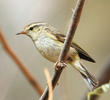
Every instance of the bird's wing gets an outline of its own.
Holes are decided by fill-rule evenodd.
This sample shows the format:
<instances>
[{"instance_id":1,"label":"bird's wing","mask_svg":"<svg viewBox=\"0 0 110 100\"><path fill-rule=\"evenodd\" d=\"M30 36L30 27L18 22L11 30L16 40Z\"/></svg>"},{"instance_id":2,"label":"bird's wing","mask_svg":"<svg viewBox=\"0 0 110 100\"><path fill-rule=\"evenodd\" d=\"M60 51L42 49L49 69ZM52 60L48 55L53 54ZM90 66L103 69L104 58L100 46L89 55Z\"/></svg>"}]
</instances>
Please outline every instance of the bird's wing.
<instances>
[{"instance_id":1,"label":"bird's wing","mask_svg":"<svg viewBox=\"0 0 110 100\"><path fill-rule=\"evenodd\" d=\"M78 45L75 43L73 41L71 46L76 49L80 57L81 58L87 60L91 62L94 62L95 64L95 60L84 50Z\"/></svg>"},{"instance_id":2,"label":"bird's wing","mask_svg":"<svg viewBox=\"0 0 110 100\"><path fill-rule=\"evenodd\" d=\"M94 62L95 64L95 60L84 50L78 45L76 43L72 42L71 47L75 48L79 55L81 59L88 60L86 61ZM59 40L60 42L64 43L65 39L65 35L58 33L60 32L55 32L53 29L53 31L48 29L48 32L52 34L51 38L55 40Z\"/></svg>"}]
</instances>

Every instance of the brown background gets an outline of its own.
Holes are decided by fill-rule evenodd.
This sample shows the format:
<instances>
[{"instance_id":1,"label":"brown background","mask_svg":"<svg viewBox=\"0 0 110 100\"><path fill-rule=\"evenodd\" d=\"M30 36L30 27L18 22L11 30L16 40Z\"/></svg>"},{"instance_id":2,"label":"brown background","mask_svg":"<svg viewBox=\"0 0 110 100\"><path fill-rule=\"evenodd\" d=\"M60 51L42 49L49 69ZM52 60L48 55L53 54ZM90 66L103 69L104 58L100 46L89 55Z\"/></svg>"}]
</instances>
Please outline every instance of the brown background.
<instances>
[{"instance_id":1,"label":"brown background","mask_svg":"<svg viewBox=\"0 0 110 100\"><path fill-rule=\"evenodd\" d=\"M23 29L26 25L31 23L34 22L40 22L38 21L46 22L54 26L63 33L65 34L67 29L68 24L72 13L72 9L75 5L76 0L21 0L0 0L0 26L5 35L8 42L12 48L16 53L19 57L30 70L31 72L36 78L43 87L44 88L46 84L46 80L44 74L44 68L47 67L52 76L53 70L53 63L50 62L43 58L36 49L33 44L31 40L27 37L22 35L23 36L16 36L15 34L23 30ZM86 0L86 2L83 11L80 23L75 36L74 40L82 47L95 59L97 63L95 64L83 61L84 63L87 67L89 71L97 76L98 76L99 72L103 69L103 67L109 58L110 52L110 20L110 1L108 0ZM4 51L0 43L0 100L38 100L39 96L38 95L37 96L35 91L27 81L22 74L15 64L10 58ZM79 74L73 68L69 66L70 67L66 68L62 75L60 79L59 85L56 88L54 92L54 99L57 100L82 100L84 94L87 88L87 87ZM101 100L109 100L109 93L106 94L102 96Z\"/></svg>"}]
</instances>

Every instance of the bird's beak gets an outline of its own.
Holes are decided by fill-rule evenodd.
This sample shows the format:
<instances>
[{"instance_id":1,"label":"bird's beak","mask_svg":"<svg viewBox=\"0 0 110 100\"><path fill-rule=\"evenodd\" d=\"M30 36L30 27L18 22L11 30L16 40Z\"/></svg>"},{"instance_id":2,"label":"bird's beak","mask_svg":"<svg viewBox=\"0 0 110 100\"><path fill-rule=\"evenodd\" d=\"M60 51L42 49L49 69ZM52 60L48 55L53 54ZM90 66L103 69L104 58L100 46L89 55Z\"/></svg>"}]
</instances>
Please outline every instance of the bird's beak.
<instances>
[{"instance_id":1,"label":"bird's beak","mask_svg":"<svg viewBox=\"0 0 110 100\"><path fill-rule=\"evenodd\" d=\"M21 32L16 34L16 35L25 34L27 33L23 31Z\"/></svg>"}]
</instances>

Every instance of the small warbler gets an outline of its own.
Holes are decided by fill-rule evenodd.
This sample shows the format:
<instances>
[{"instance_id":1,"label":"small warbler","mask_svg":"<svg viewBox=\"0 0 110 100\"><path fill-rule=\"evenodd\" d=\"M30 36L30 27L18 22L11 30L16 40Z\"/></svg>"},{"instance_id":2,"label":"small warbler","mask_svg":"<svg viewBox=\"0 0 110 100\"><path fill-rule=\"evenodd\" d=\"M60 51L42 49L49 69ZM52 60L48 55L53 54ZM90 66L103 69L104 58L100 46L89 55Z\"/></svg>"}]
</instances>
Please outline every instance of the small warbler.
<instances>
[{"instance_id":1,"label":"small warbler","mask_svg":"<svg viewBox=\"0 0 110 100\"><path fill-rule=\"evenodd\" d=\"M60 32L55 29L55 28L48 24L40 22L35 22L37 23L33 23L25 27L23 31L17 34L17 35L22 34L24 34L30 37L32 40L35 46L41 54L43 56L50 61L55 63L56 62L58 58L62 48L64 44L65 39L65 35L61 34L60 33ZM80 59L82 59L92 62L96 62L88 55L89 54L85 51L78 45L74 42L72 42L71 46L66 59L66 63L71 65L80 73L87 84L90 90L92 90L98 85L98 81L94 78L94 76L90 74L87 70L82 64L80 61Z\"/></svg>"}]
</instances>

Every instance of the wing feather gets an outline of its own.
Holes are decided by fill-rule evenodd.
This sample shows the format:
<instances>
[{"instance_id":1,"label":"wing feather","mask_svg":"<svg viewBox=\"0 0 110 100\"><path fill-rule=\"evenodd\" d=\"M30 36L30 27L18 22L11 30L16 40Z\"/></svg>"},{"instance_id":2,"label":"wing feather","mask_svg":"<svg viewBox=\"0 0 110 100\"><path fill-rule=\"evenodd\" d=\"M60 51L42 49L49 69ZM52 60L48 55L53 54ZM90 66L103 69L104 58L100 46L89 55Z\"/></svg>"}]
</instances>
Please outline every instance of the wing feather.
<instances>
[{"instance_id":1,"label":"wing feather","mask_svg":"<svg viewBox=\"0 0 110 100\"><path fill-rule=\"evenodd\" d=\"M84 50L77 44L74 42L73 41L71 47L75 48L79 55L81 59L88 60L86 61L94 62L95 64L95 60ZM64 43L65 39L65 35L59 33L58 31L54 31L55 30L56 30L55 27L53 31L52 30L49 30L53 28L52 27L50 28L48 28L48 32L49 32L54 35L54 39L53 37L54 40L58 40L63 43Z\"/></svg>"}]
</instances>

